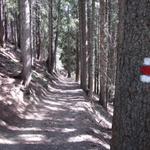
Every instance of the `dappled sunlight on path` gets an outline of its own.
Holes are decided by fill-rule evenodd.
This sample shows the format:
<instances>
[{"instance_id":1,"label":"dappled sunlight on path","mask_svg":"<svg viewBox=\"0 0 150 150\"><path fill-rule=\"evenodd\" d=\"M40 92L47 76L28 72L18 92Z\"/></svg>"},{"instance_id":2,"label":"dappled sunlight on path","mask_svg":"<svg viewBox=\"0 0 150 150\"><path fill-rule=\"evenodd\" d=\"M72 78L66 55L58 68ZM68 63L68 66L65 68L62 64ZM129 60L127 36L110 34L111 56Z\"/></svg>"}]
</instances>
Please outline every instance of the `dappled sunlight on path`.
<instances>
[{"instance_id":1,"label":"dappled sunlight on path","mask_svg":"<svg viewBox=\"0 0 150 150\"><path fill-rule=\"evenodd\" d=\"M79 87L77 83L72 82L68 79L69 80L62 78L53 82L53 86L48 85L47 90L41 89L39 92L38 89L32 89L32 95L36 102L34 107L28 108L24 114L22 114L21 119L24 122L13 125L9 125L3 121L0 122L0 126L2 129L0 133L0 150L108 150L111 136L111 124L110 120L101 115L99 116L103 124L99 123L99 125L92 117L92 108L90 103L86 99L83 91ZM39 93L38 98L36 93L40 92ZM99 115L95 115L95 117Z\"/></svg>"}]
</instances>

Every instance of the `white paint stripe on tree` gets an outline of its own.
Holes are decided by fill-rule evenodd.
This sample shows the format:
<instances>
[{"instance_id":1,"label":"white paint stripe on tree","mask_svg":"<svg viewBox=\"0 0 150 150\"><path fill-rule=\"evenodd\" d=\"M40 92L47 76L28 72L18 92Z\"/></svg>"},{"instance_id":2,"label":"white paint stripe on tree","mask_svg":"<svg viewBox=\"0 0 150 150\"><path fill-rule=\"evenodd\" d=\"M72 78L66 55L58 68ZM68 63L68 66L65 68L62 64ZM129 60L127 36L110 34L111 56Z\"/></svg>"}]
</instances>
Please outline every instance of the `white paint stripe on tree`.
<instances>
[{"instance_id":1,"label":"white paint stripe on tree","mask_svg":"<svg viewBox=\"0 0 150 150\"><path fill-rule=\"evenodd\" d=\"M140 78L140 80L144 83L150 83L150 76L145 75L141 75Z\"/></svg>"},{"instance_id":2,"label":"white paint stripe on tree","mask_svg":"<svg viewBox=\"0 0 150 150\"><path fill-rule=\"evenodd\" d=\"M150 66L150 58L146 57L148 58L144 58L144 65L149 66Z\"/></svg>"}]
</instances>

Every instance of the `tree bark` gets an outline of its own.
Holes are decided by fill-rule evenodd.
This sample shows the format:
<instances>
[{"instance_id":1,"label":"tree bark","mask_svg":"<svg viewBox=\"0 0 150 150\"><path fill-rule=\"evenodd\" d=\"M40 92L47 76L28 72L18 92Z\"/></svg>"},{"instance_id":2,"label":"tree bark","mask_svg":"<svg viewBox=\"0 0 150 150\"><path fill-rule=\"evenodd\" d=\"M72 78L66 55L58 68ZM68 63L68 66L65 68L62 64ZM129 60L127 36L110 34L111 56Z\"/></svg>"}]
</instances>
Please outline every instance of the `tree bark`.
<instances>
[{"instance_id":1,"label":"tree bark","mask_svg":"<svg viewBox=\"0 0 150 150\"><path fill-rule=\"evenodd\" d=\"M79 53L79 34L77 31L76 40L76 82L80 81L79 80L79 75L80 66L79 62L80 64Z\"/></svg>"},{"instance_id":2,"label":"tree bark","mask_svg":"<svg viewBox=\"0 0 150 150\"><path fill-rule=\"evenodd\" d=\"M8 16L7 12L8 14L6 7L6 1L5 3L5 7L4 5L5 10L4 10L5 24L5 30L4 28L5 32L5 42L9 41L8 40L8 32L7 28L8 22Z\"/></svg>"},{"instance_id":3,"label":"tree bark","mask_svg":"<svg viewBox=\"0 0 150 150\"><path fill-rule=\"evenodd\" d=\"M34 64L34 54L33 56L34 52L34 19L33 15L34 17L34 12L35 0L29 0L30 6L30 47L31 51L32 65Z\"/></svg>"},{"instance_id":4,"label":"tree bark","mask_svg":"<svg viewBox=\"0 0 150 150\"><path fill-rule=\"evenodd\" d=\"M18 48L21 48L21 40L20 42L21 38L21 31L20 18L20 11L21 13L20 6L20 0L17 1L18 9L18 16L16 11L16 17L17 31L17 42Z\"/></svg>"},{"instance_id":5,"label":"tree bark","mask_svg":"<svg viewBox=\"0 0 150 150\"><path fill-rule=\"evenodd\" d=\"M14 27L14 23L12 19L10 20L11 32L11 43L14 44L15 44L15 39L14 35L15 35Z\"/></svg>"},{"instance_id":6,"label":"tree bark","mask_svg":"<svg viewBox=\"0 0 150 150\"><path fill-rule=\"evenodd\" d=\"M36 14L35 12L36 16L36 45L37 59L39 60L40 59L41 49L41 41L40 28L40 23L41 25L40 20L40 7L38 3L38 1L36 1Z\"/></svg>"},{"instance_id":7,"label":"tree bark","mask_svg":"<svg viewBox=\"0 0 150 150\"><path fill-rule=\"evenodd\" d=\"M52 74L53 72L54 65L53 52L53 0L49 0L49 40L48 53L48 57L47 61L48 65L48 72Z\"/></svg>"},{"instance_id":8,"label":"tree bark","mask_svg":"<svg viewBox=\"0 0 150 150\"><path fill-rule=\"evenodd\" d=\"M57 13L58 16L57 21L56 31L55 40L54 55L54 57L53 60L54 58L53 64L54 62L54 67L56 70L56 59L58 44L59 31L61 19L60 15L61 17L60 13L61 7L61 0L58 1L57 11L58 15Z\"/></svg>"},{"instance_id":9,"label":"tree bark","mask_svg":"<svg viewBox=\"0 0 150 150\"><path fill-rule=\"evenodd\" d=\"M4 0L0 0L0 46L4 47L5 45L5 12L4 14L5 10L5 4Z\"/></svg>"},{"instance_id":10,"label":"tree bark","mask_svg":"<svg viewBox=\"0 0 150 150\"><path fill-rule=\"evenodd\" d=\"M87 8L88 24L88 49L89 57L88 55L89 61L88 59L89 63L88 61L89 67L89 85L88 83L89 89L89 95L90 99L92 99L93 91L93 87L94 71L94 25L95 9L95 0L91 1L92 0L88 0L87 4Z\"/></svg>"},{"instance_id":11,"label":"tree bark","mask_svg":"<svg viewBox=\"0 0 150 150\"><path fill-rule=\"evenodd\" d=\"M106 2L104 0L100 0L100 94L99 101L102 106L107 109L107 101L106 97L107 85L107 60L108 62L107 57L107 52L106 43L105 38L106 40L105 32L107 31L105 31L106 15Z\"/></svg>"},{"instance_id":12,"label":"tree bark","mask_svg":"<svg viewBox=\"0 0 150 150\"><path fill-rule=\"evenodd\" d=\"M117 17L116 18L115 20L113 20L114 14L118 16L116 10L112 7L116 7L117 3L116 5L117 1L115 4L112 0L109 0L107 5L108 5L108 35L109 35L108 38L109 47L108 52L108 63L107 76L108 74L107 83L107 100L108 102L112 102L114 98L115 85L116 73L116 67L117 63L116 65L117 60L116 55L116 49L115 42L116 44L116 39L115 35L117 34L116 32L117 26Z\"/></svg>"},{"instance_id":13,"label":"tree bark","mask_svg":"<svg viewBox=\"0 0 150 150\"><path fill-rule=\"evenodd\" d=\"M85 91L87 90L87 68L86 53L86 22L85 7L85 0L81 0L77 3L79 3L79 25L80 41L80 47L81 59L80 63L81 67L81 76L80 78L81 82L80 80L81 84L81 88Z\"/></svg>"},{"instance_id":14,"label":"tree bark","mask_svg":"<svg viewBox=\"0 0 150 150\"><path fill-rule=\"evenodd\" d=\"M20 16L21 32L21 49L22 53L23 69L21 74L22 76L23 82L27 88L28 84L29 85L31 77L31 70L32 60L31 56L30 41L30 7L29 0L21 0L20 3Z\"/></svg>"},{"instance_id":15,"label":"tree bark","mask_svg":"<svg viewBox=\"0 0 150 150\"><path fill-rule=\"evenodd\" d=\"M119 3L120 8L119 13L119 17L120 21L119 25L117 55L117 70L116 89L115 107L113 121L113 134L112 141L111 150L149 150L150 148L150 91L150 85L140 81L140 74L139 69L143 62L144 58L150 56L150 47L149 42L150 36L149 31L149 13L150 15L149 2L146 0L120 0Z\"/></svg>"}]
</instances>

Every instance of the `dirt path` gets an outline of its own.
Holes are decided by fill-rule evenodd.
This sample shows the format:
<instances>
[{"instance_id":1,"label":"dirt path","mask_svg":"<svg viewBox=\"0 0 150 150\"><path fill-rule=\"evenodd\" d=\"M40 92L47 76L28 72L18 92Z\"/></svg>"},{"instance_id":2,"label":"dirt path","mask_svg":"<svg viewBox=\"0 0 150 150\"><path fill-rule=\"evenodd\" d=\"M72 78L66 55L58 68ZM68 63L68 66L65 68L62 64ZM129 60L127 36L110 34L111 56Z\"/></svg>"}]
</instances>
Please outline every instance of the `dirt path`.
<instances>
[{"instance_id":1,"label":"dirt path","mask_svg":"<svg viewBox=\"0 0 150 150\"><path fill-rule=\"evenodd\" d=\"M3 122L0 123L7 126L7 131L0 131L0 150L108 150L110 146L109 147L110 135L110 129L104 127L97 124L92 118L88 112L86 106L89 106L90 103L85 99L83 91L79 88L77 84L69 81L62 80L55 84L54 88L49 87L47 91L43 90L34 108L28 108L26 112L26 116L24 119L23 123L16 126L8 126Z\"/></svg>"}]
</instances>

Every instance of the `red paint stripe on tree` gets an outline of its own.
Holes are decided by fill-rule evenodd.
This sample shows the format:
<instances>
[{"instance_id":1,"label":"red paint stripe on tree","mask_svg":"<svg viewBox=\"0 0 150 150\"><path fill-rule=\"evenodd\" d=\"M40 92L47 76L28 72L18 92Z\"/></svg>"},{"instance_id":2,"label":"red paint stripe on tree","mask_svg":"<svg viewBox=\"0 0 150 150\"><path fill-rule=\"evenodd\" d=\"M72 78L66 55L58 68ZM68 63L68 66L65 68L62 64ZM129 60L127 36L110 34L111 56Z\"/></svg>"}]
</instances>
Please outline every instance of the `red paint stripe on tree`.
<instances>
[{"instance_id":1,"label":"red paint stripe on tree","mask_svg":"<svg viewBox=\"0 0 150 150\"><path fill-rule=\"evenodd\" d=\"M150 75L150 66L142 66L140 69L140 73L144 75Z\"/></svg>"}]
</instances>

